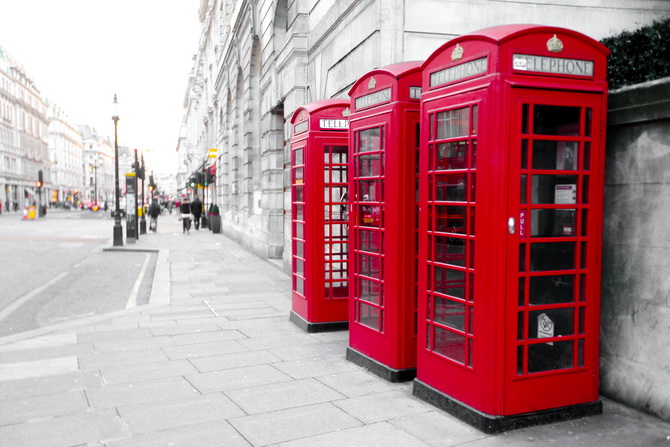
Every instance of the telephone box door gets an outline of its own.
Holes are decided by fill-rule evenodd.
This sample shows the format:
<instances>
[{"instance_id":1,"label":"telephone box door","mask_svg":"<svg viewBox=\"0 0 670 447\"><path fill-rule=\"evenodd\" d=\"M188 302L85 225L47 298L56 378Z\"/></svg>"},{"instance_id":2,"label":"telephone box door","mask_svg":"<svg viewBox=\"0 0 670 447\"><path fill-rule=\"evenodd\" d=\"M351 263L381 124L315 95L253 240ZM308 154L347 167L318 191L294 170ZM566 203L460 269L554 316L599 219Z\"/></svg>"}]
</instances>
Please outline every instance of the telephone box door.
<instances>
[{"instance_id":1,"label":"telephone box door","mask_svg":"<svg viewBox=\"0 0 670 447\"><path fill-rule=\"evenodd\" d=\"M603 125L603 94L596 94L511 88L510 140L508 185L507 258L505 370L506 380L504 414L515 414L596 401L598 397L598 347L600 279L599 258L601 235L603 182L601 129Z\"/></svg>"}]
</instances>

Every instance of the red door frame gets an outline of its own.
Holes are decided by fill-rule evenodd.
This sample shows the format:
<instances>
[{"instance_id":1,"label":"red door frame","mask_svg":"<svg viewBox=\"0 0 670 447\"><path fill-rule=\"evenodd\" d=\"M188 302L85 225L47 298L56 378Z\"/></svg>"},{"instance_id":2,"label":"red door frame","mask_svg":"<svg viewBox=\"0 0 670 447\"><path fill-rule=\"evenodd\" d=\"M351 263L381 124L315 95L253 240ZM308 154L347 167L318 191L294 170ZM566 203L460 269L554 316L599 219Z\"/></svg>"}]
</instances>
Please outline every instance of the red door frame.
<instances>
[{"instance_id":1,"label":"red door frame","mask_svg":"<svg viewBox=\"0 0 670 447\"><path fill-rule=\"evenodd\" d=\"M348 242L345 233L347 224L339 210L347 207L346 196L340 193L347 188L348 148L348 126L349 102L341 99L328 99L307 104L296 109L291 120L293 135L291 143L292 225L292 308L290 320L307 332L317 332L346 329L348 325L348 295L347 258ZM335 226L338 234L333 237ZM328 217L323 211L328 209ZM330 194L327 199L324 192ZM328 182L324 177L328 174Z\"/></svg>"}]
</instances>

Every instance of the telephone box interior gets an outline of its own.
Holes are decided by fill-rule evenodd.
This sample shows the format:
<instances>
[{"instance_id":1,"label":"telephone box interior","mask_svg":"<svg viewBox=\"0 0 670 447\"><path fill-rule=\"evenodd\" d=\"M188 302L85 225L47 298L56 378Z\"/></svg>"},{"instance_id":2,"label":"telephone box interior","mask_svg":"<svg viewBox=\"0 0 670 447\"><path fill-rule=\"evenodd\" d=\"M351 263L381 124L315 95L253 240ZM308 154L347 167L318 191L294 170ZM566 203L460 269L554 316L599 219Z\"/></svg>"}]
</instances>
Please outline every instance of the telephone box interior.
<instances>
[{"instance_id":1,"label":"telephone box interior","mask_svg":"<svg viewBox=\"0 0 670 447\"><path fill-rule=\"evenodd\" d=\"M488 433L519 427L602 412L598 395L599 351L600 262L606 103L607 95L606 72L607 48L587 36L562 28L528 25L509 25L485 29L453 39L434 52L423 65L421 112L422 126L420 168L419 276L417 377L413 393Z\"/></svg>"},{"instance_id":2,"label":"telephone box interior","mask_svg":"<svg viewBox=\"0 0 670 447\"><path fill-rule=\"evenodd\" d=\"M349 186L351 207L350 224L350 281L349 322L350 342L347 351L348 359L393 382L413 379L416 374L416 271L417 251L416 244L418 187L417 158L419 147L420 117L421 61L394 64L374 70L361 77L350 90L351 103L350 130L350 163Z\"/></svg>"},{"instance_id":3,"label":"telephone box interior","mask_svg":"<svg viewBox=\"0 0 670 447\"><path fill-rule=\"evenodd\" d=\"M294 113L291 121L293 132L291 143L292 225L292 310L289 316L292 322L306 331L311 332L346 329L348 325L348 224L347 219L348 189L348 127L349 101L342 99L329 99L311 103L298 108Z\"/></svg>"}]
</instances>

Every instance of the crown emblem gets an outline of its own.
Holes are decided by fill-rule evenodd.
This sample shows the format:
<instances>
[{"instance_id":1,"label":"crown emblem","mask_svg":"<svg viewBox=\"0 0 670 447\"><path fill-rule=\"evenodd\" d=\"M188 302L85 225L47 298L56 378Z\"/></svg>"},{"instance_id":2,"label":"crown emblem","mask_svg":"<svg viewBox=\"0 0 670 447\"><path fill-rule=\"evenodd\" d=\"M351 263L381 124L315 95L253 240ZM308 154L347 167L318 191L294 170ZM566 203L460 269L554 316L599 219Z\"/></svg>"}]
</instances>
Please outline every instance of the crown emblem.
<instances>
[{"instance_id":1,"label":"crown emblem","mask_svg":"<svg viewBox=\"0 0 670 447\"><path fill-rule=\"evenodd\" d=\"M344 117L349 117L350 115L350 110L351 109L347 108L343 110L342 115Z\"/></svg>"},{"instance_id":2,"label":"crown emblem","mask_svg":"<svg viewBox=\"0 0 670 447\"><path fill-rule=\"evenodd\" d=\"M462 59L464 51L462 47L458 44L457 44L453 51L452 50L451 57L452 61L457 61L461 59Z\"/></svg>"},{"instance_id":3,"label":"crown emblem","mask_svg":"<svg viewBox=\"0 0 670 447\"><path fill-rule=\"evenodd\" d=\"M299 117L299 121L305 120L306 118L304 110L303 112L302 110Z\"/></svg>"},{"instance_id":4,"label":"crown emblem","mask_svg":"<svg viewBox=\"0 0 670 447\"><path fill-rule=\"evenodd\" d=\"M555 53L561 52L563 48L563 44L561 40L558 38L556 34L555 33L553 37L547 41L547 49L552 52L557 52Z\"/></svg>"},{"instance_id":5,"label":"crown emblem","mask_svg":"<svg viewBox=\"0 0 670 447\"><path fill-rule=\"evenodd\" d=\"M375 88L376 84L376 79L375 81L374 77L371 77L368 83L368 89L371 90Z\"/></svg>"}]
</instances>

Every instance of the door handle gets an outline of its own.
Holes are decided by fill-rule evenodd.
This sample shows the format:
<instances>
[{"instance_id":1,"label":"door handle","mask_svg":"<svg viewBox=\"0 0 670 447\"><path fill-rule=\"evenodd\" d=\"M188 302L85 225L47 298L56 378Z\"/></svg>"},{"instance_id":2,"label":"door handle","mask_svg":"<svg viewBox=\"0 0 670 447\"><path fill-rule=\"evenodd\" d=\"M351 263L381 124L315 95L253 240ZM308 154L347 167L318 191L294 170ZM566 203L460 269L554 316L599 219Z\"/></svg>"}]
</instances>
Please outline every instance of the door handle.
<instances>
[{"instance_id":1,"label":"door handle","mask_svg":"<svg viewBox=\"0 0 670 447\"><path fill-rule=\"evenodd\" d=\"M508 220L508 230L510 235L514 235L516 231L516 225L515 218L511 217Z\"/></svg>"}]
</instances>

